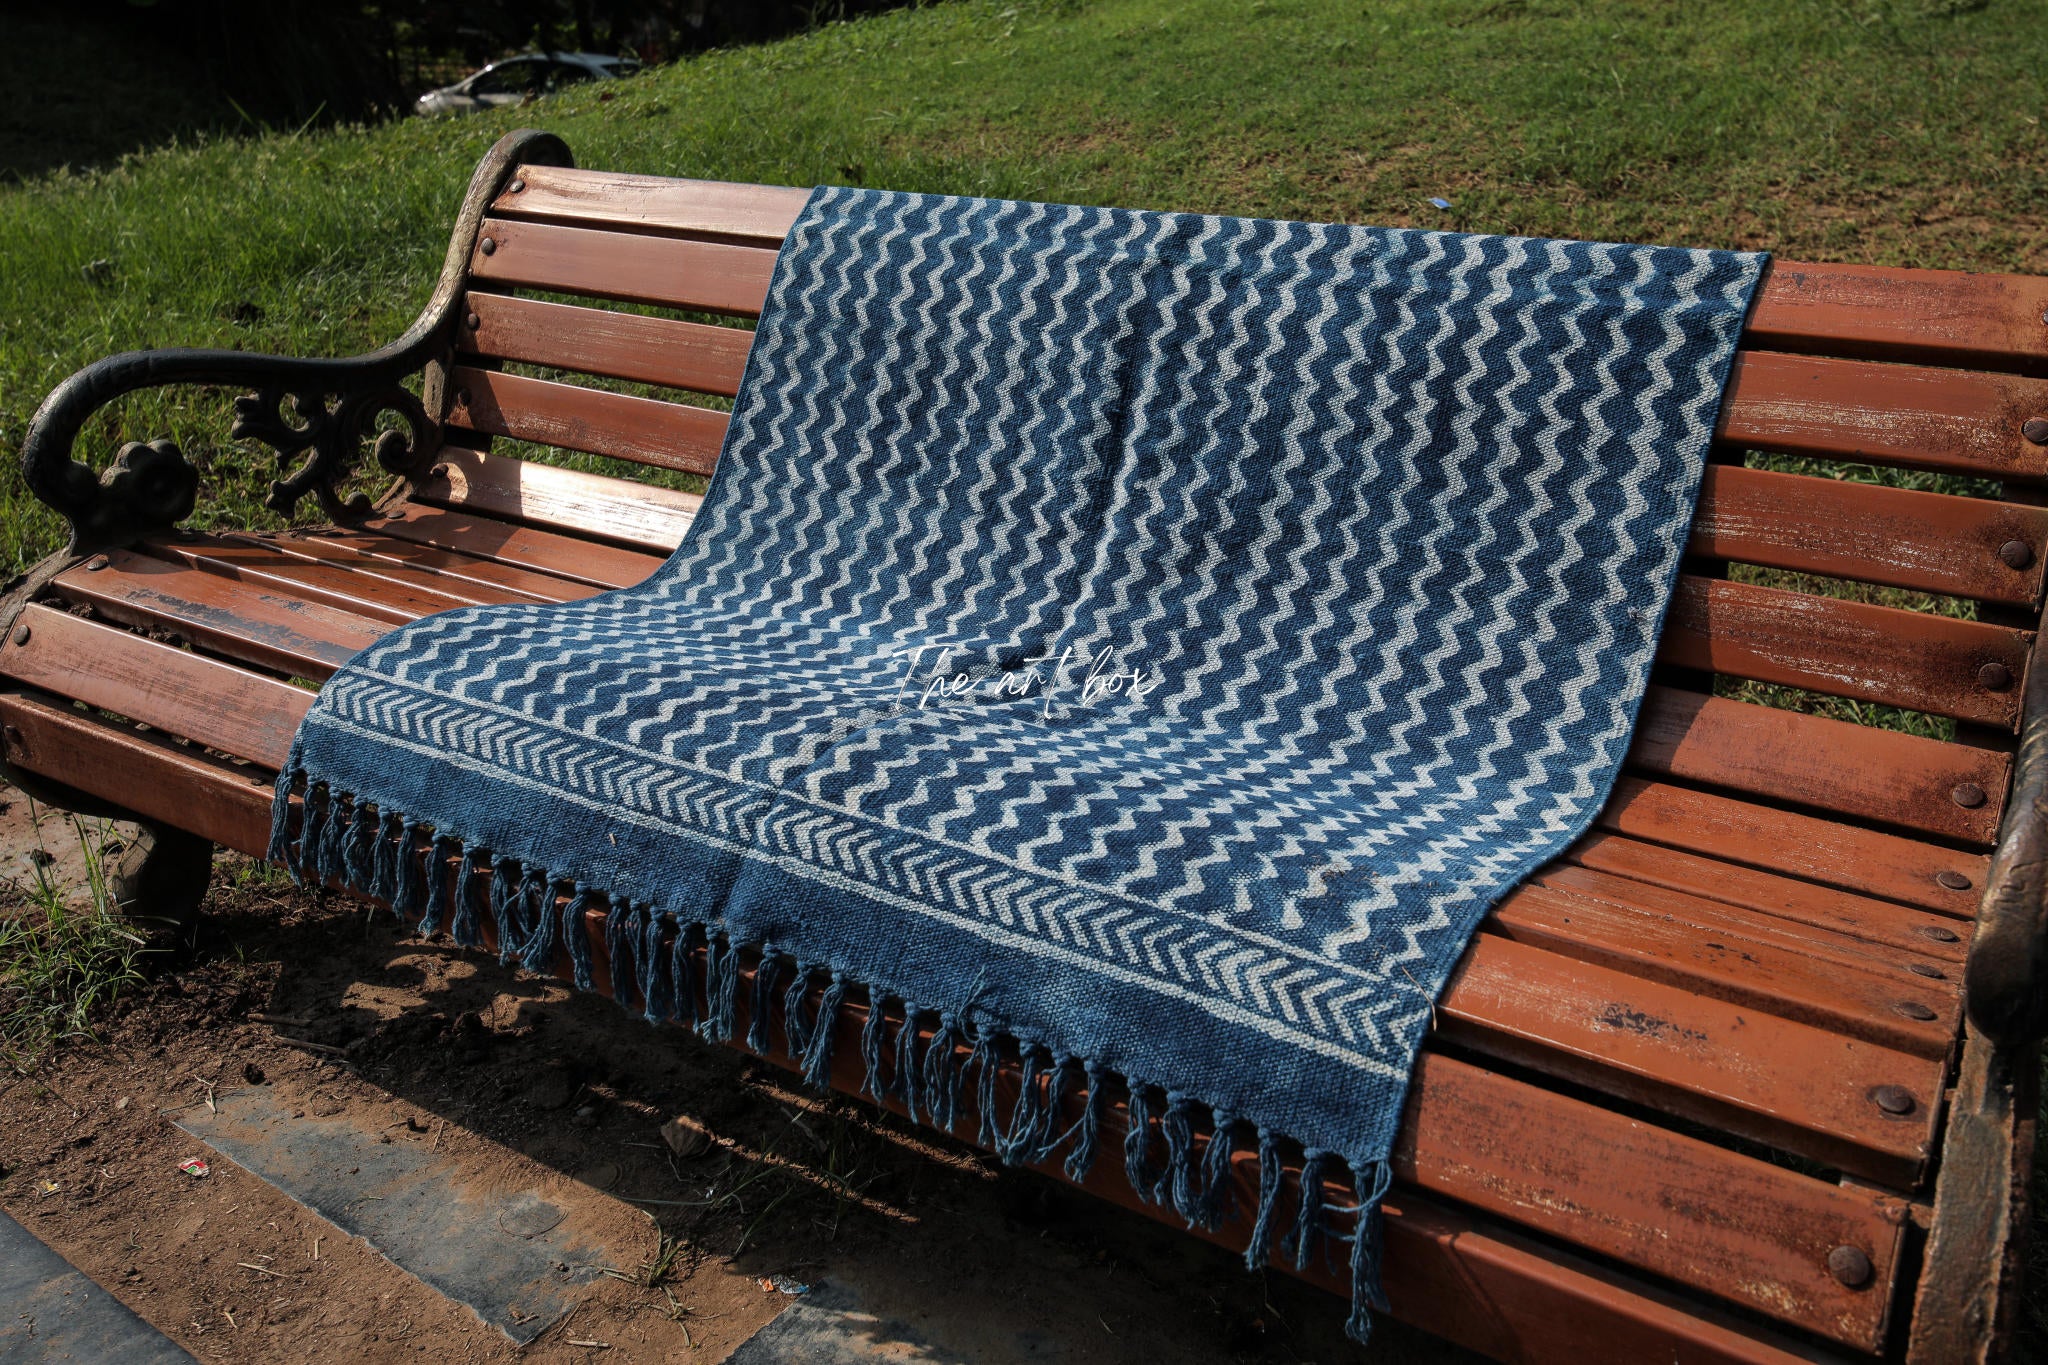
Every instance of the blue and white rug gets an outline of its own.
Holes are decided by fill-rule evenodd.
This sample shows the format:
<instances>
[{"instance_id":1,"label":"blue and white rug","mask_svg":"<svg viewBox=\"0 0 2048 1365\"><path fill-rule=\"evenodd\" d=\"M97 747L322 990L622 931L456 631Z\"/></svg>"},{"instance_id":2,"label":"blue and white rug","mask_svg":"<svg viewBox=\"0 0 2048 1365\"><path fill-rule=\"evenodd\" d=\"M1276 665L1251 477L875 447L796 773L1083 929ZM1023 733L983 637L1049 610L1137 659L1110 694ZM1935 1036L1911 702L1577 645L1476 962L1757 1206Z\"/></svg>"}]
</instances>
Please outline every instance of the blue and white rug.
<instances>
[{"instance_id":1,"label":"blue and white rug","mask_svg":"<svg viewBox=\"0 0 2048 1365\"><path fill-rule=\"evenodd\" d=\"M372 895L469 945L493 915L507 956L547 970L566 945L589 986L590 948L563 920L606 905L615 984L650 1016L732 1033L740 952L763 954L751 1041L766 1047L772 1003L814 1079L828 1072L832 1015L848 992L899 1005L937 1040L875 1026L863 1038L871 1087L944 1124L974 1094L987 1140L1009 1160L1093 1161L1103 1107L1127 1086L1137 1126L1122 1155L1133 1186L1201 1224L1248 1217L1256 1265L1286 1229L1297 1258L1353 1225L1354 1333L1378 1298L1379 1203L1413 1061L1436 998L1487 908L1593 819L1628 747L1760 256L819 189L784 246L712 487L684 545L645 584L577 603L459 609L393 632L329 681L280 778L272 856ZM1026 1101L1005 1107L972 1077L997 1055L1022 1056ZM1227 1210L1229 1155L1260 1153L1259 1207ZM1363 1214L1322 1208L1322 1177L1348 1165ZM425 877L420 849L463 857L459 878ZM1307 1151L1306 1180L1282 1178L1294 1144ZM804 987L824 983L823 1009L803 1018Z\"/></svg>"}]
</instances>

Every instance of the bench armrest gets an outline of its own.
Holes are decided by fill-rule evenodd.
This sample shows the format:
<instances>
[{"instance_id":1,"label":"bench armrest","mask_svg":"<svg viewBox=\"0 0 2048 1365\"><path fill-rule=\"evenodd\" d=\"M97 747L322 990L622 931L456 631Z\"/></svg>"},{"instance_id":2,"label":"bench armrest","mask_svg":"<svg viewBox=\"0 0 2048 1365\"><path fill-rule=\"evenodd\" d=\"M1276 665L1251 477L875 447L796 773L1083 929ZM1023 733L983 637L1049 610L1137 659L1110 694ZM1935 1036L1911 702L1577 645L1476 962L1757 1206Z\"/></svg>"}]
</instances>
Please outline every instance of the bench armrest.
<instances>
[{"instance_id":1,"label":"bench armrest","mask_svg":"<svg viewBox=\"0 0 2048 1365\"><path fill-rule=\"evenodd\" d=\"M1982 900L1965 970L1965 1000L1968 1017L1978 1030L2001 1043L2014 1044L2048 1037L2048 615L2044 615L2028 664L2013 781Z\"/></svg>"},{"instance_id":2,"label":"bench armrest","mask_svg":"<svg viewBox=\"0 0 2048 1365\"><path fill-rule=\"evenodd\" d=\"M70 376L51 392L32 420L21 454L29 490L71 524L74 555L112 548L169 528L192 512L197 496L198 473L171 441L128 442L103 474L74 459L72 449L87 419L111 400L139 389L185 384L254 389L236 400L232 435L270 445L284 468L300 464L272 483L266 504L286 515L310 492L336 521L370 510L361 494L344 501L337 487L355 468L380 416L395 412L406 428L375 435L374 452L379 464L395 475L411 474L439 445L440 430L419 398L400 383L446 351L472 248L485 212L515 168L523 164L572 165L566 145L551 134L522 129L499 139L477 168L456 223L446 261L430 302L403 336L377 351L351 359L323 360L258 356L236 351L183 349L134 352L107 357Z\"/></svg>"}]
</instances>

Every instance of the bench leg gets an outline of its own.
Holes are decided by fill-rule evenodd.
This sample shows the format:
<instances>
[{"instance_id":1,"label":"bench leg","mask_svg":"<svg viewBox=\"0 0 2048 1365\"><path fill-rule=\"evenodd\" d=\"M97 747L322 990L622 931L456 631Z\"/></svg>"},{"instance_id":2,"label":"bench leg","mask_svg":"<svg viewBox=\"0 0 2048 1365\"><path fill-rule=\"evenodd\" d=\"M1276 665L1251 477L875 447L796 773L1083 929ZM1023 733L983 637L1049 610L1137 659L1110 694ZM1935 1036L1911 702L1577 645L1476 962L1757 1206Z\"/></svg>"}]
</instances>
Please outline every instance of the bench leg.
<instances>
[{"instance_id":1,"label":"bench leg","mask_svg":"<svg viewBox=\"0 0 2048 1365\"><path fill-rule=\"evenodd\" d=\"M167 826L144 824L107 873L108 896L116 912L145 931L154 942L182 949L193 946L200 909L210 882L215 845L205 839Z\"/></svg>"}]
</instances>

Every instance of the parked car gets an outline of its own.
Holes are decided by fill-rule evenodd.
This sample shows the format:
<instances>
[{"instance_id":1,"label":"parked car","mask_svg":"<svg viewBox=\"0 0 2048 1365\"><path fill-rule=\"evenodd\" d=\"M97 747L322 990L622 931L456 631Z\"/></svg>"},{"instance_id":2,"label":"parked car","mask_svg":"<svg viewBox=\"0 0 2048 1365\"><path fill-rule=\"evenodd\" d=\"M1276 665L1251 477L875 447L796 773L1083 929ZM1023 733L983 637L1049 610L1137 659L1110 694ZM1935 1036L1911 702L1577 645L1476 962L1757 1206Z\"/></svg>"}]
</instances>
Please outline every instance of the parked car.
<instances>
[{"instance_id":1,"label":"parked car","mask_svg":"<svg viewBox=\"0 0 2048 1365\"><path fill-rule=\"evenodd\" d=\"M516 104L582 81L626 76L639 70L642 64L634 58L582 52L528 53L488 65L455 84L430 91L420 96L415 109L422 114L458 113Z\"/></svg>"}]
</instances>

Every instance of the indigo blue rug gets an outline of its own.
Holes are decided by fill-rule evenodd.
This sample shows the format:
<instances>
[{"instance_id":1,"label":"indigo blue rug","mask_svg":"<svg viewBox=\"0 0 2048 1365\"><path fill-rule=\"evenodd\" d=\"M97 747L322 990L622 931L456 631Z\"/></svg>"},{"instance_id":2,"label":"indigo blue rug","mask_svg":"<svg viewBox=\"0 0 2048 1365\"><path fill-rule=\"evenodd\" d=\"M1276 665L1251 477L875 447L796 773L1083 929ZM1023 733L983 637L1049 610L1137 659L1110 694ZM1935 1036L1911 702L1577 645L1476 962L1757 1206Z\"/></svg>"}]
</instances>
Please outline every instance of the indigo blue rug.
<instances>
[{"instance_id":1,"label":"indigo blue rug","mask_svg":"<svg viewBox=\"0 0 2048 1365\"><path fill-rule=\"evenodd\" d=\"M280 777L272 855L476 945L489 915L506 958L549 970L566 950L589 987L590 945L563 926L602 906L617 994L718 1039L733 1033L742 953L759 955L748 1042L765 1049L776 1016L814 1081L827 1076L834 1018L849 992L904 1012L915 1027L865 1029L868 1086L943 1125L970 1096L985 1140L1009 1160L1093 1162L1106 1106L1127 1093L1134 1125L1120 1155L1133 1188L1201 1225L1248 1218L1251 1265L1350 1239L1357 1336L1378 1299L1379 1207L1411 1067L1435 999L1489 905L1587 827L1615 779L1643 692L1759 256L819 189L784 247L711 489L685 543L645 584L579 603L460 609L391 633L329 681ZM1011 1106L972 1079L1001 1056L1022 1060L1025 1098ZM1257 1207L1228 1208L1232 1153L1259 1156ZM1324 1181L1348 1167L1357 1205L1324 1208Z\"/></svg>"}]
</instances>

